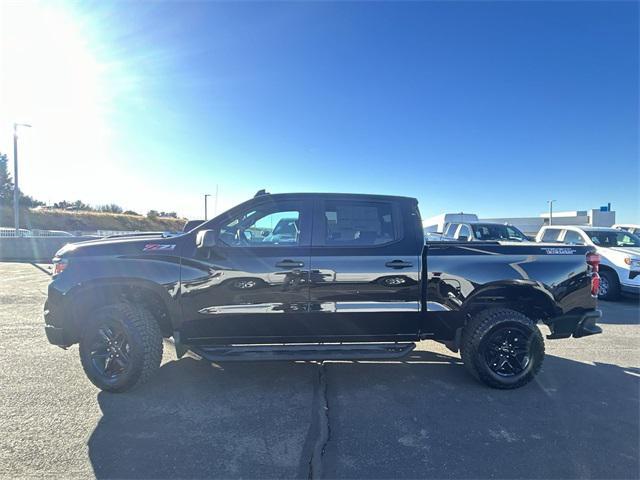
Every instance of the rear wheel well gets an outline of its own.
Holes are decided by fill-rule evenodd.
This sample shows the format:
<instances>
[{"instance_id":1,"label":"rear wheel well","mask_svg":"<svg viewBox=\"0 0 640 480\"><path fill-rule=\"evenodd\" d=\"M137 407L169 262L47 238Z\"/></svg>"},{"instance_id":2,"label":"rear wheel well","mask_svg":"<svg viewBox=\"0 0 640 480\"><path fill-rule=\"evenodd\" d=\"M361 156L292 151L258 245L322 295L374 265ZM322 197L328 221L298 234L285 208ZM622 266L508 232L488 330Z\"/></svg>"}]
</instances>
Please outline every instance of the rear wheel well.
<instances>
[{"instance_id":1,"label":"rear wheel well","mask_svg":"<svg viewBox=\"0 0 640 480\"><path fill-rule=\"evenodd\" d=\"M507 287L500 287L480 293L470 301L465 307L465 312L470 319L481 311L491 308L505 308L517 311L525 315L529 318L535 321L545 321L558 315L557 310L552 299L539 290L526 286L511 286Z\"/></svg>"},{"instance_id":2,"label":"rear wheel well","mask_svg":"<svg viewBox=\"0 0 640 480\"><path fill-rule=\"evenodd\" d=\"M130 303L145 308L151 313L158 324L164 338L172 335L173 329L168 308L159 294L147 288L135 286L111 285L109 286L97 286L77 293L78 299L73 305L72 310L74 330L72 335L77 342L87 320L91 316L91 312L103 306L120 303Z\"/></svg>"}]
</instances>

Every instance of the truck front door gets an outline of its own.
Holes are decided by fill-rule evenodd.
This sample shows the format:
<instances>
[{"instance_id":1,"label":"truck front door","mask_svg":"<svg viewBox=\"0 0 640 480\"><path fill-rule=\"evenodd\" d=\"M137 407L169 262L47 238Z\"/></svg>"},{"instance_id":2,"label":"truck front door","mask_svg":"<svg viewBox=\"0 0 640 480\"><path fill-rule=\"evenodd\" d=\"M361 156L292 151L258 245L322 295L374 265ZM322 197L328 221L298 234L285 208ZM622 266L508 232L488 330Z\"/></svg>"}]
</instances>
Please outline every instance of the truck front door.
<instances>
[{"instance_id":1,"label":"truck front door","mask_svg":"<svg viewBox=\"0 0 640 480\"><path fill-rule=\"evenodd\" d=\"M267 195L262 199L257 199L244 207L234 209L227 215L202 228L213 229L217 237L215 246L207 249L195 248L195 236L197 232L193 232L193 249L186 248L183 257L181 295L184 321L180 329L183 343L246 343L278 341L304 331L301 322L308 309L311 224L311 201L278 200Z\"/></svg>"},{"instance_id":2,"label":"truck front door","mask_svg":"<svg viewBox=\"0 0 640 480\"><path fill-rule=\"evenodd\" d=\"M374 197L370 200L353 197L328 196L316 200L311 255L310 280L310 313L306 321L318 335L329 341L333 337L342 341L370 341L394 339L415 339L419 328L419 313L421 305L421 254L424 243L416 205L405 205L397 201Z\"/></svg>"}]
</instances>

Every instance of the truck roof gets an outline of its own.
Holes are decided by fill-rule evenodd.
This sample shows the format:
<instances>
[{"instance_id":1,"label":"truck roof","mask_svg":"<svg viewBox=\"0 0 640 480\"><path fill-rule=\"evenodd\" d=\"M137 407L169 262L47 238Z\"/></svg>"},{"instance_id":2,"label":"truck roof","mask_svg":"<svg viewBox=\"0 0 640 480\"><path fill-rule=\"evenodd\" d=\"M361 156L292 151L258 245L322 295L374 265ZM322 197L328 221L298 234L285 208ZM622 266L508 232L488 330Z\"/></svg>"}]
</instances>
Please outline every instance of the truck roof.
<instances>
[{"instance_id":1,"label":"truck roof","mask_svg":"<svg viewBox=\"0 0 640 480\"><path fill-rule=\"evenodd\" d=\"M345 198L364 199L395 200L418 202L417 199L413 197L403 196L372 194L340 193L303 192L297 193L277 193L273 194L260 190L254 198L265 196L273 198L298 198L302 197L319 198Z\"/></svg>"},{"instance_id":2,"label":"truck roof","mask_svg":"<svg viewBox=\"0 0 640 480\"><path fill-rule=\"evenodd\" d=\"M603 227L583 225L554 225L556 224L550 226L548 225L543 226L542 229L565 229L569 230L574 229L578 230L601 231L617 231L617 229L610 227Z\"/></svg>"},{"instance_id":3,"label":"truck roof","mask_svg":"<svg viewBox=\"0 0 640 480\"><path fill-rule=\"evenodd\" d=\"M508 225L511 226L510 224L506 223L497 222L491 221L473 220L469 220L467 221L456 221L446 222L449 223L467 224L474 225L497 225L504 226Z\"/></svg>"}]
</instances>

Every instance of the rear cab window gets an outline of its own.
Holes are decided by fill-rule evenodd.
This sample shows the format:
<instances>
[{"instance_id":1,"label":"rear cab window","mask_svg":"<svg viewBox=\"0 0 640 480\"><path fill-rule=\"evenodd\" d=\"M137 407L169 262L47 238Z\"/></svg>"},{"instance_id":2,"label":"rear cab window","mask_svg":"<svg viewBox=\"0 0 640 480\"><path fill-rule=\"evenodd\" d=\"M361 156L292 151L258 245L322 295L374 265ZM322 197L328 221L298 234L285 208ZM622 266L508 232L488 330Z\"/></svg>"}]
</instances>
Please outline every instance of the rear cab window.
<instances>
[{"instance_id":1,"label":"rear cab window","mask_svg":"<svg viewBox=\"0 0 640 480\"><path fill-rule=\"evenodd\" d=\"M444 236L453 238L454 235L456 230L459 225L458 223L451 223L449 224L448 224L444 232Z\"/></svg>"},{"instance_id":2,"label":"rear cab window","mask_svg":"<svg viewBox=\"0 0 640 480\"><path fill-rule=\"evenodd\" d=\"M470 228L466 225L462 224L459 229L459 230L457 234L457 238L466 237L467 240L471 237L471 233Z\"/></svg>"}]
</instances>

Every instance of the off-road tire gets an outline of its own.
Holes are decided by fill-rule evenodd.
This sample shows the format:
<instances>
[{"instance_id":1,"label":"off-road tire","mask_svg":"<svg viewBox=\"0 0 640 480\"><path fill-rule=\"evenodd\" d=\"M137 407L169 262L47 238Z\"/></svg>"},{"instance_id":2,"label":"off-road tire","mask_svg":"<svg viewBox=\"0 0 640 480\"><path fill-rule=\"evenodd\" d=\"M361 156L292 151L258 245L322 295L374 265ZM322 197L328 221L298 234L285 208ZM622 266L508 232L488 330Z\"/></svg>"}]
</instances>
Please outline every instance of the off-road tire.
<instances>
[{"instance_id":1,"label":"off-road tire","mask_svg":"<svg viewBox=\"0 0 640 480\"><path fill-rule=\"evenodd\" d=\"M598 294L598 298L602 300L610 301L615 300L620 296L620 283L617 275L613 272L608 270L604 270L599 272L601 287L605 281L608 287L605 294Z\"/></svg>"},{"instance_id":2,"label":"off-road tire","mask_svg":"<svg viewBox=\"0 0 640 480\"><path fill-rule=\"evenodd\" d=\"M535 322L520 312L504 308L496 308L483 311L475 315L464 328L462 337L461 356L466 368L474 377L490 387L500 389L513 389L523 386L532 380L541 368L545 353L543 337ZM512 376L503 376L493 371L487 360L487 345L494 334L510 327L529 334L526 342L529 360L523 371Z\"/></svg>"},{"instance_id":3,"label":"off-road tire","mask_svg":"<svg viewBox=\"0 0 640 480\"><path fill-rule=\"evenodd\" d=\"M79 346L80 357L83 368L87 376L92 383L102 390L112 392L123 392L147 381L156 371L159 367L162 359L163 349L163 339L159 326L152 314L142 307L125 303L120 303L102 307L89 313L91 317L81 335ZM129 365L117 379L109 379L102 375L92 360L91 350L96 337L103 326L114 324L122 329L128 340L129 350L128 354Z\"/></svg>"}]
</instances>

